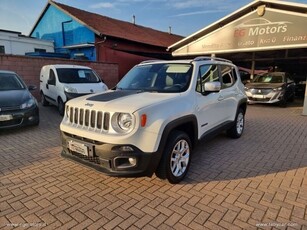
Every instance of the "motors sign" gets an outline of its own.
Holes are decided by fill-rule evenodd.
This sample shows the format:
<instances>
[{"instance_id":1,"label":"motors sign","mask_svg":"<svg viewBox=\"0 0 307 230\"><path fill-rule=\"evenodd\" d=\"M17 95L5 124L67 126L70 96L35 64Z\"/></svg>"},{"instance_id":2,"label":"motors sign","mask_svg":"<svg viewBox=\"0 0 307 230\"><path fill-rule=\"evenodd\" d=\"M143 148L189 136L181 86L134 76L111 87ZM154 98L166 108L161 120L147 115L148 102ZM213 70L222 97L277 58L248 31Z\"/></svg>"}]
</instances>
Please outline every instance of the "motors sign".
<instances>
[{"instance_id":1,"label":"motors sign","mask_svg":"<svg viewBox=\"0 0 307 230\"><path fill-rule=\"evenodd\" d=\"M307 14L291 13L279 10L267 8L263 16L259 16L256 10L226 25L175 51L174 50L174 55L192 54L202 54L221 53L245 51L252 51L281 49L307 47Z\"/></svg>"},{"instance_id":2,"label":"motors sign","mask_svg":"<svg viewBox=\"0 0 307 230\"><path fill-rule=\"evenodd\" d=\"M259 17L244 22L236 28L235 27L234 36L237 37L246 36L253 37L251 36L268 35L273 35L287 32L288 26L287 24L292 24L291 22L285 21L272 22L268 20L265 18L259 18Z\"/></svg>"}]
</instances>

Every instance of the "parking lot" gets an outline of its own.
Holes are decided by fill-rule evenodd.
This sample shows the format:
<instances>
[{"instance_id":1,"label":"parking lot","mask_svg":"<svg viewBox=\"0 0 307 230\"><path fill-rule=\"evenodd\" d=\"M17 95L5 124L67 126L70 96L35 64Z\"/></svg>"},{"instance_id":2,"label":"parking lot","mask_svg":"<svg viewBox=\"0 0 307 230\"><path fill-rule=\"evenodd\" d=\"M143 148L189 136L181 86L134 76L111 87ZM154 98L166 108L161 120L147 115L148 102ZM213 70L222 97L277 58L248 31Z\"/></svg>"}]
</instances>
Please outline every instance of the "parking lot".
<instances>
[{"instance_id":1,"label":"parking lot","mask_svg":"<svg viewBox=\"0 0 307 230\"><path fill-rule=\"evenodd\" d=\"M61 119L55 107L40 107L41 122L39 126L6 131L0 131L0 186L0 228L9 229L127 229L286 229L307 229L307 116L301 116L302 108L300 102L282 109L277 106L249 105L246 117L246 126L243 136L236 140L230 139L223 134L210 141L202 141L196 149L188 175L179 185L172 185L155 177L149 178L118 178L106 176L98 172L60 157L61 148L59 126Z\"/></svg>"}]
</instances>

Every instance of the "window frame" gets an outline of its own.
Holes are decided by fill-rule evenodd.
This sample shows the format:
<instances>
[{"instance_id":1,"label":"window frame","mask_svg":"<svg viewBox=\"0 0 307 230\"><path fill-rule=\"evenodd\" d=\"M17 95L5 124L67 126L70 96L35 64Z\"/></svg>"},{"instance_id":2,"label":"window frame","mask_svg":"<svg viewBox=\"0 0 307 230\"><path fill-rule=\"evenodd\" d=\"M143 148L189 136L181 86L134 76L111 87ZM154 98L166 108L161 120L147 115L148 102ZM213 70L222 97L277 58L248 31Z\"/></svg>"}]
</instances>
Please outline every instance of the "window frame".
<instances>
[{"instance_id":1,"label":"window frame","mask_svg":"<svg viewBox=\"0 0 307 230\"><path fill-rule=\"evenodd\" d=\"M225 64L219 64L220 74L221 89L226 89L232 87L236 82L238 78L237 75L236 70L233 66ZM225 83L223 80L224 75L223 74L222 67L226 67L231 68L229 69L231 70L226 72L229 77L230 77L231 81L230 83Z\"/></svg>"},{"instance_id":2,"label":"window frame","mask_svg":"<svg viewBox=\"0 0 307 230\"><path fill-rule=\"evenodd\" d=\"M216 80L217 78L219 83L220 82L221 84L220 69L219 64L211 63L206 63L204 64L199 66L198 75L197 80L196 87L195 91L203 95L207 95L204 89L204 84L207 82L217 82ZM214 81L208 81L202 82L202 77L207 73L201 74L201 68L204 66L215 66L216 69L213 71L216 71L218 75L219 76L214 78L213 77ZM198 89L200 83L200 92ZM214 76L214 73L213 74Z\"/></svg>"}]
</instances>

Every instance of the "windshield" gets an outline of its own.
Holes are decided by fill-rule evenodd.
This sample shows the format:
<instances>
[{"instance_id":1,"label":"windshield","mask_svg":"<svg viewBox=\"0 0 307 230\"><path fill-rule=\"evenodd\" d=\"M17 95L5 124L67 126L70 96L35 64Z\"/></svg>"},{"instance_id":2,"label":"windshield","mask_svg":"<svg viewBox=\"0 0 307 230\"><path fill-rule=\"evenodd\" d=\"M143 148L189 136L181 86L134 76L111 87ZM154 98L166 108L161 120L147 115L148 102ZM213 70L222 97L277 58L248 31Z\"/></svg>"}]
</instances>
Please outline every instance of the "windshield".
<instances>
[{"instance_id":1,"label":"windshield","mask_svg":"<svg viewBox=\"0 0 307 230\"><path fill-rule=\"evenodd\" d=\"M273 73L267 73L267 74L256 76L254 80L252 81L255 83L283 83L284 81L284 76L282 75L277 75Z\"/></svg>"},{"instance_id":2,"label":"windshield","mask_svg":"<svg viewBox=\"0 0 307 230\"><path fill-rule=\"evenodd\" d=\"M70 68L72 69L66 68L58 68L57 71L58 77L60 82L65 83L97 83L101 81L99 77L90 69L82 69Z\"/></svg>"},{"instance_id":3,"label":"windshield","mask_svg":"<svg viewBox=\"0 0 307 230\"><path fill-rule=\"evenodd\" d=\"M0 91L11 90L21 90L26 88L22 81L19 78L16 74L8 73L0 73Z\"/></svg>"},{"instance_id":4,"label":"windshield","mask_svg":"<svg viewBox=\"0 0 307 230\"><path fill-rule=\"evenodd\" d=\"M187 64L159 63L152 63L150 64L137 66L130 70L121 81L117 84L117 89L130 90L136 90L162 92L169 92L171 93L182 92L188 89L190 83L192 71L193 68L191 64Z\"/></svg>"}]
</instances>

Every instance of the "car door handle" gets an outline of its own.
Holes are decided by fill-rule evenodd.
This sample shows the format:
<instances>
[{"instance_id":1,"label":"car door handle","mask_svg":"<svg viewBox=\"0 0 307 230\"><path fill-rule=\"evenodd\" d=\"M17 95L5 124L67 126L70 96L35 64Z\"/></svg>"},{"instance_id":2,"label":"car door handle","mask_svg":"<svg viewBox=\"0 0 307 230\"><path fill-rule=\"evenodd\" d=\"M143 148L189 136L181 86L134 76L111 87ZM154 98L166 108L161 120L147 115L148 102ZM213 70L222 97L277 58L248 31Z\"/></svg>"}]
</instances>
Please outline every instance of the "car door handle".
<instances>
[{"instance_id":1,"label":"car door handle","mask_svg":"<svg viewBox=\"0 0 307 230\"><path fill-rule=\"evenodd\" d=\"M224 100L224 97L220 95L218 98L218 101L220 101Z\"/></svg>"}]
</instances>

